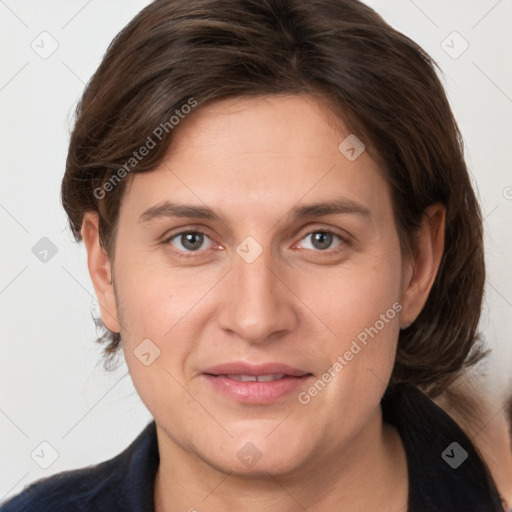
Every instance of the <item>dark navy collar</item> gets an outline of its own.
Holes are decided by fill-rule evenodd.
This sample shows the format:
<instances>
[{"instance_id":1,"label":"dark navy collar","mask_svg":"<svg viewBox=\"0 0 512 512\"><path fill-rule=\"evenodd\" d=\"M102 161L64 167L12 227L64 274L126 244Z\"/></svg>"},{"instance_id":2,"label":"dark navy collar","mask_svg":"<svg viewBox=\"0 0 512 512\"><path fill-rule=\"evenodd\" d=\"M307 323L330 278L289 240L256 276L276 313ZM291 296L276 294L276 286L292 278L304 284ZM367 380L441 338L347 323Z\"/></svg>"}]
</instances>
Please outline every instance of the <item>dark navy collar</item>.
<instances>
[{"instance_id":1,"label":"dark navy collar","mask_svg":"<svg viewBox=\"0 0 512 512\"><path fill-rule=\"evenodd\" d=\"M147 425L143 431L127 449L117 457L124 458L120 462L118 470L125 474L120 483L122 490L119 494L119 510L125 512L154 512L154 485L156 474L159 464L159 455L155 422L153 421Z\"/></svg>"},{"instance_id":2,"label":"dark navy collar","mask_svg":"<svg viewBox=\"0 0 512 512\"><path fill-rule=\"evenodd\" d=\"M488 469L478 454L470 440L454 420L425 394L412 385L402 384L393 387L389 387L382 402L383 417L384 421L395 426L402 440L407 458L409 478L409 512L503 512L500 496Z\"/></svg>"}]
</instances>

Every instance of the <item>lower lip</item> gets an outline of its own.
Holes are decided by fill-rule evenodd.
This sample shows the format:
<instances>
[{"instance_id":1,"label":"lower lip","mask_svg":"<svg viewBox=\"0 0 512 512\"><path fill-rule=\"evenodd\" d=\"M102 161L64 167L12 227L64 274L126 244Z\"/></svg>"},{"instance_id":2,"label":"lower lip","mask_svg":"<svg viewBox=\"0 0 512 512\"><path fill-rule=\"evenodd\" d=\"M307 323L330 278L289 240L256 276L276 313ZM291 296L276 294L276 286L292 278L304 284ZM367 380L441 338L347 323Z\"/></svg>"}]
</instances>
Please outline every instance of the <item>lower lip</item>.
<instances>
[{"instance_id":1,"label":"lower lip","mask_svg":"<svg viewBox=\"0 0 512 512\"><path fill-rule=\"evenodd\" d=\"M282 379L266 382L245 382L239 381L225 377L203 374L215 390L241 403L254 404L268 404L276 401L303 386L313 375L307 375L300 377L293 377L289 376Z\"/></svg>"}]
</instances>

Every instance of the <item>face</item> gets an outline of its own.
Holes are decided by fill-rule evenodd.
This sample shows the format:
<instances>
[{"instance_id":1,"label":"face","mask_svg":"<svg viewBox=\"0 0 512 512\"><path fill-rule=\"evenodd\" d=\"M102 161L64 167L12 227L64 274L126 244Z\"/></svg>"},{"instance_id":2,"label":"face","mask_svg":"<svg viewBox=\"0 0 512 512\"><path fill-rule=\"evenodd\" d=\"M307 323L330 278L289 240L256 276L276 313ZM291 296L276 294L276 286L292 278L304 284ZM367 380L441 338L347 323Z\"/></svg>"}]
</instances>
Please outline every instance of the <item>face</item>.
<instances>
[{"instance_id":1,"label":"face","mask_svg":"<svg viewBox=\"0 0 512 512\"><path fill-rule=\"evenodd\" d=\"M401 317L415 314L407 285L414 274L402 258L389 189L379 168L365 150L357 158L341 144L350 133L329 109L310 96L272 96L263 98L225 100L200 108L179 126L165 162L153 172L134 175L121 204L112 275L116 291L94 282L103 306L103 320L111 330L121 331L124 353L134 384L167 442L223 471L288 473L326 458L333 450L346 450L379 416L379 402L392 372Z\"/></svg>"}]
</instances>

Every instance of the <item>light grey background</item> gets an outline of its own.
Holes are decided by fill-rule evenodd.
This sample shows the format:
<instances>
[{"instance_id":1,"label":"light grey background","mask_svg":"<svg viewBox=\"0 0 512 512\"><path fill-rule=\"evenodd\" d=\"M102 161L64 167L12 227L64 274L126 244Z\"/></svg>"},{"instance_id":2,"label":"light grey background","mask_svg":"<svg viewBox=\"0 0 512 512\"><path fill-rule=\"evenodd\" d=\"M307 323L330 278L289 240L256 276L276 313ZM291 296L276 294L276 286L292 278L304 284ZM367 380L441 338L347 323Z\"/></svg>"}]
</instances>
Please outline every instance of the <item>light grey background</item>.
<instances>
[{"instance_id":1,"label":"light grey background","mask_svg":"<svg viewBox=\"0 0 512 512\"><path fill-rule=\"evenodd\" d=\"M144 0L0 0L0 145L0 224L2 232L0 258L0 500L17 493L31 481L67 469L80 467L112 457L127 446L151 418L135 393L125 366L113 373L104 372L91 314L96 302L88 273L84 246L73 243L59 197L74 106L112 38L148 2ZM495 398L511 388L512 350L512 229L512 186L511 159L512 83L511 54L512 0L373 0L368 2L390 23L416 41L432 55L444 71L446 88L466 142L467 158L485 217L488 276L482 330L494 354L480 369L483 384ZM50 240L58 252L45 254L43 236Z\"/></svg>"}]
</instances>

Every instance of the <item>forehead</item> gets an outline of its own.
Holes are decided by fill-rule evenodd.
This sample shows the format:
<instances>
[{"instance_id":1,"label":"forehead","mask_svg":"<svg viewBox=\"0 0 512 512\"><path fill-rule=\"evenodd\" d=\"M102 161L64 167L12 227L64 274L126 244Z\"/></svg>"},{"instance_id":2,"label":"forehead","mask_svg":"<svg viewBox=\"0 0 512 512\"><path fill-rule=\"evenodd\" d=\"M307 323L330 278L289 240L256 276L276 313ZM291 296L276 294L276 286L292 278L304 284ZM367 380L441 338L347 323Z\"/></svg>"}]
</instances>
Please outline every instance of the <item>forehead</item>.
<instances>
[{"instance_id":1,"label":"forehead","mask_svg":"<svg viewBox=\"0 0 512 512\"><path fill-rule=\"evenodd\" d=\"M364 151L355 159L349 159L344 151L347 137L353 137L343 122L323 103L311 96L295 95L229 99L200 107L177 127L165 160L155 171L135 175L127 193L127 202L134 208L140 211L170 198L177 201L205 205L220 205L240 211L248 208L254 216L255 210L286 210L297 204L337 199L341 196L366 205L373 210L385 208L390 199L387 186L375 161Z\"/></svg>"}]
</instances>

